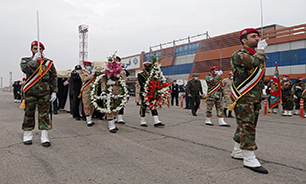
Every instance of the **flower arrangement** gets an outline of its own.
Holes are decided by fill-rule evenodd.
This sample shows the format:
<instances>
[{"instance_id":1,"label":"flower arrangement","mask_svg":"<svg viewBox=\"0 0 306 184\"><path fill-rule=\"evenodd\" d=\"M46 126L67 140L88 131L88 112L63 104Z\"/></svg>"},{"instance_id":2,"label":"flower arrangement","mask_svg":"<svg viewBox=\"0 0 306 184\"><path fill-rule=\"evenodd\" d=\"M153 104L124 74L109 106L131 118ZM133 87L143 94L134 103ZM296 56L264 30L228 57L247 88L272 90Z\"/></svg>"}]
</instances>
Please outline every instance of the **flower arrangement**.
<instances>
[{"instance_id":1,"label":"flower arrangement","mask_svg":"<svg viewBox=\"0 0 306 184\"><path fill-rule=\"evenodd\" d=\"M162 72L160 68L160 63L158 58L156 54L151 57L152 67L151 69L144 85L144 91L142 94L144 97L144 101L148 106L150 109L155 110L159 108L163 108L165 104L168 104L169 99L171 91L167 87L173 83L168 83Z\"/></svg>"},{"instance_id":2,"label":"flower arrangement","mask_svg":"<svg viewBox=\"0 0 306 184\"><path fill-rule=\"evenodd\" d=\"M120 63L117 63L118 57L115 52L112 56L108 57L108 62L105 68L102 72L99 72L91 87L91 102L98 111L102 113L107 113L116 112L118 111L126 105L129 96L128 91L128 89L125 81L121 75L119 74L122 72L122 68ZM107 89L106 91L99 94L98 93L98 88L103 78L105 78L107 82L109 79L118 81L119 86L122 88L121 94L113 94L113 88L112 84L106 84Z\"/></svg>"}]
</instances>

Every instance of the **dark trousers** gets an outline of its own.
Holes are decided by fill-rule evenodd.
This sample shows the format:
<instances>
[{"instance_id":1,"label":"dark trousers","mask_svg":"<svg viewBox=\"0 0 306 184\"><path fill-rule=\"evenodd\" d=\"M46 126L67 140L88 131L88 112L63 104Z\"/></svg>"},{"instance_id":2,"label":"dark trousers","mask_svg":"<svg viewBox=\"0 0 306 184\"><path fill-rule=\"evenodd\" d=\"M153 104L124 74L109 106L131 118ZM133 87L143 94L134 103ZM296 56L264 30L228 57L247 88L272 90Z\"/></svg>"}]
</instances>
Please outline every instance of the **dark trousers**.
<instances>
[{"instance_id":1,"label":"dark trousers","mask_svg":"<svg viewBox=\"0 0 306 184\"><path fill-rule=\"evenodd\" d=\"M173 102L175 97L176 106L180 105L179 104L178 99L178 93L171 93L171 104L173 107Z\"/></svg>"},{"instance_id":2,"label":"dark trousers","mask_svg":"<svg viewBox=\"0 0 306 184\"><path fill-rule=\"evenodd\" d=\"M118 114L119 115L123 115L124 113L124 108L121 108Z\"/></svg>"},{"instance_id":3,"label":"dark trousers","mask_svg":"<svg viewBox=\"0 0 306 184\"><path fill-rule=\"evenodd\" d=\"M147 106L144 102L144 97L141 97L141 101L140 114L141 117L145 117L146 113L146 110ZM158 114L157 110L151 110L152 117L153 116L158 116Z\"/></svg>"},{"instance_id":4,"label":"dark trousers","mask_svg":"<svg viewBox=\"0 0 306 184\"><path fill-rule=\"evenodd\" d=\"M200 95L196 94L191 94L192 96L190 98L191 102L191 106L192 114L196 114L197 111L200 104Z\"/></svg>"},{"instance_id":5,"label":"dark trousers","mask_svg":"<svg viewBox=\"0 0 306 184\"><path fill-rule=\"evenodd\" d=\"M79 109L80 103L82 104L82 99L77 97L79 96L76 94L74 94L73 97L73 117L75 118L80 117L80 112L79 114L80 110ZM82 106L82 112L81 110L82 114L82 117L85 117L83 106L83 104Z\"/></svg>"},{"instance_id":6,"label":"dark trousers","mask_svg":"<svg viewBox=\"0 0 306 184\"><path fill-rule=\"evenodd\" d=\"M186 91L185 99L186 107L184 108L188 109L192 107L189 106L191 106L190 103L190 97L189 97L187 92Z\"/></svg>"}]
</instances>

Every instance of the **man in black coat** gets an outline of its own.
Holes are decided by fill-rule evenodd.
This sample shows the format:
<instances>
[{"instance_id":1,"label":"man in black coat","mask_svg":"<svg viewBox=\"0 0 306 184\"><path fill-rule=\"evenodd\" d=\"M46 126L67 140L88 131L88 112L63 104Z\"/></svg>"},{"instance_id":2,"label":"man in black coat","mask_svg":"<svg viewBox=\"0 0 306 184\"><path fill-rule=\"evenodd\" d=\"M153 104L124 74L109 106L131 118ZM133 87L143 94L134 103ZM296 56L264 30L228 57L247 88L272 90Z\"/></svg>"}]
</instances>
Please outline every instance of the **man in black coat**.
<instances>
[{"instance_id":1,"label":"man in black coat","mask_svg":"<svg viewBox=\"0 0 306 184\"><path fill-rule=\"evenodd\" d=\"M81 98L78 98L78 97L80 94L80 90L82 86L82 82L79 73L80 73L82 69L80 65L76 65L74 70L73 70L71 74L71 78L70 79L73 84L72 93L73 91L73 109L72 107L73 113L73 118L77 119L75 120L80 120L80 111L79 106L80 108L80 103L82 103ZM82 118L86 120L83 108L82 109Z\"/></svg>"}]
</instances>

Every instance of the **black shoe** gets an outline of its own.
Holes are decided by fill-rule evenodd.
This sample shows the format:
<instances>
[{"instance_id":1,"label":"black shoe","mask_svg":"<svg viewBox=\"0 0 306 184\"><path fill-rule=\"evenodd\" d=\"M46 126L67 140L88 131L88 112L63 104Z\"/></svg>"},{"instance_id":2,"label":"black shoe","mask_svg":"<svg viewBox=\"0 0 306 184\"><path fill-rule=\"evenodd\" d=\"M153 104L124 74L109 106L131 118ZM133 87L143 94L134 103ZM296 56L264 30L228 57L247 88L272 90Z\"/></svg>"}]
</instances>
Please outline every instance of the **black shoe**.
<instances>
[{"instance_id":1,"label":"black shoe","mask_svg":"<svg viewBox=\"0 0 306 184\"><path fill-rule=\"evenodd\" d=\"M230 115L226 116L229 118L234 118L234 116Z\"/></svg>"},{"instance_id":2,"label":"black shoe","mask_svg":"<svg viewBox=\"0 0 306 184\"><path fill-rule=\"evenodd\" d=\"M92 122L91 124L87 124L88 127L90 127L94 125L96 123Z\"/></svg>"},{"instance_id":3,"label":"black shoe","mask_svg":"<svg viewBox=\"0 0 306 184\"><path fill-rule=\"evenodd\" d=\"M42 146L45 147L50 147L51 145L51 143L49 142L46 142L42 143Z\"/></svg>"},{"instance_id":4,"label":"black shoe","mask_svg":"<svg viewBox=\"0 0 306 184\"><path fill-rule=\"evenodd\" d=\"M108 131L110 131L110 133L116 133L117 132L116 128Z\"/></svg>"},{"instance_id":5,"label":"black shoe","mask_svg":"<svg viewBox=\"0 0 306 184\"><path fill-rule=\"evenodd\" d=\"M80 117L76 117L75 120L79 120L77 121L81 120Z\"/></svg>"},{"instance_id":6,"label":"black shoe","mask_svg":"<svg viewBox=\"0 0 306 184\"><path fill-rule=\"evenodd\" d=\"M54 112L54 114L58 114L58 112Z\"/></svg>"},{"instance_id":7,"label":"black shoe","mask_svg":"<svg viewBox=\"0 0 306 184\"><path fill-rule=\"evenodd\" d=\"M22 142L25 144L23 145L32 145L32 140L30 140Z\"/></svg>"},{"instance_id":8,"label":"black shoe","mask_svg":"<svg viewBox=\"0 0 306 184\"><path fill-rule=\"evenodd\" d=\"M264 174L268 174L268 171L263 167L262 166L258 167L255 167L243 166L255 172L261 173Z\"/></svg>"},{"instance_id":9,"label":"black shoe","mask_svg":"<svg viewBox=\"0 0 306 184\"><path fill-rule=\"evenodd\" d=\"M123 121L120 121L116 123L120 124L125 124L125 122Z\"/></svg>"},{"instance_id":10,"label":"black shoe","mask_svg":"<svg viewBox=\"0 0 306 184\"><path fill-rule=\"evenodd\" d=\"M82 117L83 122L84 121L88 121L86 119L86 117Z\"/></svg>"},{"instance_id":11,"label":"black shoe","mask_svg":"<svg viewBox=\"0 0 306 184\"><path fill-rule=\"evenodd\" d=\"M214 124L206 123L205 124L205 125L212 126L214 126Z\"/></svg>"},{"instance_id":12,"label":"black shoe","mask_svg":"<svg viewBox=\"0 0 306 184\"><path fill-rule=\"evenodd\" d=\"M230 127L230 125L228 124L223 124L225 125L220 125L218 126L226 127Z\"/></svg>"},{"instance_id":13,"label":"black shoe","mask_svg":"<svg viewBox=\"0 0 306 184\"><path fill-rule=\"evenodd\" d=\"M140 126L144 127L148 127L148 125L146 124L141 124Z\"/></svg>"},{"instance_id":14,"label":"black shoe","mask_svg":"<svg viewBox=\"0 0 306 184\"><path fill-rule=\"evenodd\" d=\"M164 124L160 122L161 123L154 124L154 127L161 127L166 125Z\"/></svg>"},{"instance_id":15,"label":"black shoe","mask_svg":"<svg viewBox=\"0 0 306 184\"><path fill-rule=\"evenodd\" d=\"M195 113L191 114L194 116L197 116L197 114Z\"/></svg>"}]
</instances>

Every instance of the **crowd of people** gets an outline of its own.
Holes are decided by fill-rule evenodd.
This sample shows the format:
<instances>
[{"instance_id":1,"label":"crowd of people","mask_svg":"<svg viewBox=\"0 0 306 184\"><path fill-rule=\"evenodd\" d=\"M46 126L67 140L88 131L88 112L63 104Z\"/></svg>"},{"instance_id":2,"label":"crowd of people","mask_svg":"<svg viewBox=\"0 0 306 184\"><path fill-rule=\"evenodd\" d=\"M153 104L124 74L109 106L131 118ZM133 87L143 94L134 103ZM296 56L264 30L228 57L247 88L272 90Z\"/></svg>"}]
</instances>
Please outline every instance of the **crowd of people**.
<instances>
[{"instance_id":1,"label":"crowd of people","mask_svg":"<svg viewBox=\"0 0 306 184\"><path fill-rule=\"evenodd\" d=\"M26 75L21 87L20 81L13 84L15 101L23 99L24 117L22 127L24 131L23 140L24 145L31 145L33 136L32 131L35 125L35 110L38 109L38 128L41 132L41 142L44 147L49 147L51 143L48 137L48 130L52 129L52 120L49 116L51 109L57 115L57 110L66 109L76 121L85 120L88 127L93 127L92 116L108 120L108 126L110 133L115 133L119 130L114 123L126 124L123 119L124 109L128 96L127 88L125 82L129 73L121 66L121 58L115 55L109 58L106 68L101 72L94 71L92 62L84 61L83 66L77 65L72 69L69 78L57 79L57 73L52 60L47 58L42 54L46 47L41 43L34 40L31 44L32 57L23 57L20 64L21 69ZM255 141L255 132L261 107L263 80L265 69L265 62L268 58L263 52L268 45L266 41L260 39L260 34L256 29L248 28L240 32L240 41L243 47L232 55L231 62L232 70L227 78L222 78L223 71L217 66L210 66L210 72L205 78L208 87L206 96L204 95L201 83L196 73L192 74L192 78L185 87L186 109L191 109L192 116L197 116L201 97L206 99L205 125L210 126L214 125L211 120L213 106L216 108L219 126L226 127L231 126L225 122L224 117L234 118L232 112L234 110L237 126L233 139L235 143L231 156L236 159L242 159L244 166L256 172L267 174L267 170L261 166L254 153L257 148ZM160 64L157 56L149 61L143 62L144 70L138 74L138 80L136 84L136 101L140 108L140 126L144 127L148 126L145 119L147 112L151 112L154 122L154 127L162 127L166 125L159 120L157 109L162 107L171 95L171 105L179 106L178 95L181 91L179 86L175 81L168 83L159 68ZM300 77L294 84L289 80L289 75L284 75L281 85L283 96L283 107L285 116L291 116L293 108L293 99L295 99L295 108L299 109L299 98L305 98L306 85ZM273 78L268 88L273 89Z\"/></svg>"}]
</instances>

